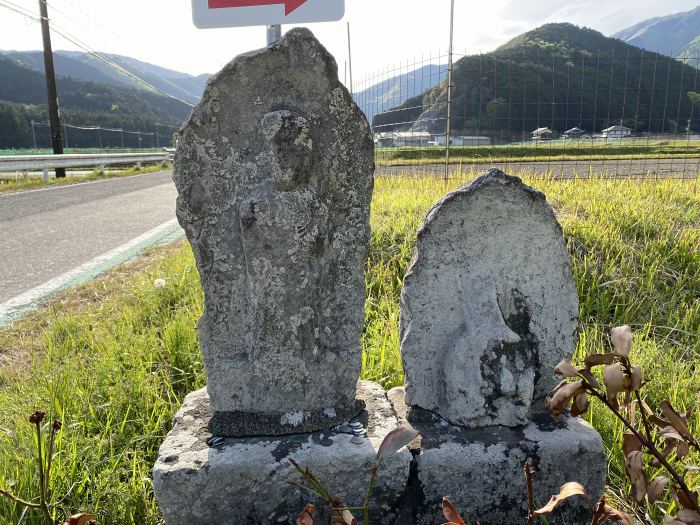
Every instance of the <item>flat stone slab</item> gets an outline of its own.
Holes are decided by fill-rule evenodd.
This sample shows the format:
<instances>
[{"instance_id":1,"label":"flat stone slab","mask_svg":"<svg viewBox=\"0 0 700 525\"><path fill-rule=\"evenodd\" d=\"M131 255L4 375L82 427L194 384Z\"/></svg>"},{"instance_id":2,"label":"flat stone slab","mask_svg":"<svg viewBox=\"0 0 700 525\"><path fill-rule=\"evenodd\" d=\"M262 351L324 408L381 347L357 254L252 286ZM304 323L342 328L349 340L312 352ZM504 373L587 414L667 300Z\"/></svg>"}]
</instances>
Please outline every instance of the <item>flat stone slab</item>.
<instances>
[{"instance_id":1,"label":"flat stone slab","mask_svg":"<svg viewBox=\"0 0 700 525\"><path fill-rule=\"evenodd\" d=\"M582 419L565 416L556 419L546 413L535 415L532 422L522 427L491 426L480 429L468 429L455 426L425 410L423 422L411 419L410 424L421 433L409 446L415 457L415 464L409 484L410 497L399 522L414 525L439 525L445 522L440 509L443 496L447 495L468 522L486 525L524 525L527 517L527 492L522 463L529 457L535 466L534 493L538 508L548 502L564 483L574 481L581 483L595 501L603 494L607 471L607 463L600 435ZM551 525L587 525L590 521L590 511L585 500L578 498L565 503L548 518ZM402 424L407 416L403 386L389 391L388 396Z\"/></svg>"},{"instance_id":2,"label":"flat stone slab","mask_svg":"<svg viewBox=\"0 0 700 525\"><path fill-rule=\"evenodd\" d=\"M208 429L208 421L212 415L206 390L202 389L188 395L174 419L174 427L161 447L159 457L153 469L155 495L167 525L213 524L220 525L239 525L292 524L307 503L320 503L287 482L302 479L288 461L291 457L303 467L308 467L345 505L361 506L377 450L385 435L399 424L383 389L374 382L359 381L358 397L367 407L356 419L367 427L367 437L359 444L351 442L353 436L331 430L275 437L226 438L221 445L210 449L206 442L212 436ZM412 459L411 453L405 448L383 461L378 475L372 513L376 523L395 523L396 507L405 491Z\"/></svg>"},{"instance_id":3,"label":"flat stone slab","mask_svg":"<svg viewBox=\"0 0 700 525\"><path fill-rule=\"evenodd\" d=\"M573 354L578 319L578 300L569 257L561 228L544 195L518 179L493 168L472 182L448 194L433 206L418 231L415 255L404 281L401 299L400 334L408 404L435 412L455 425L477 428L492 425L518 426L528 423L534 401L541 400L556 383L552 372L557 363Z\"/></svg>"}]
</instances>

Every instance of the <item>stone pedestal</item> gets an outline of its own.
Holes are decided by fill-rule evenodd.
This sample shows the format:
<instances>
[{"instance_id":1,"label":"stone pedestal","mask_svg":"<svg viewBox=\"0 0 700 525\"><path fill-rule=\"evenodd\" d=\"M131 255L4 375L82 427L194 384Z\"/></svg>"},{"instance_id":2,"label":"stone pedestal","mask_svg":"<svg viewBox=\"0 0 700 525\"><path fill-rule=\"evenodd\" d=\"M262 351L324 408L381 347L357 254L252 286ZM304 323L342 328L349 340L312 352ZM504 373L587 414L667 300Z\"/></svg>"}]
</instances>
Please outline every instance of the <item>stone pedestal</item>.
<instances>
[{"instance_id":1,"label":"stone pedestal","mask_svg":"<svg viewBox=\"0 0 700 525\"><path fill-rule=\"evenodd\" d=\"M167 525L189 525L196 524L237 525L292 524L307 502L320 503L287 481L301 482L301 478L289 462L289 458L310 469L345 505L361 506L377 450L385 435L399 424L383 389L375 383L360 381L358 385L358 398L367 408L354 420L362 422L367 429L367 436L360 444L352 442L353 435L331 430L275 437L227 438L218 446L210 447L206 443L212 436L207 427L212 414L206 389L190 393L175 418L174 427L159 450L160 454L153 471L155 495ZM406 448L384 460L375 486L372 515L375 523L394 523L397 506L407 484L412 456Z\"/></svg>"},{"instance_id":2,"label":"stone pedestal","mask_svg":"<svg viewBox=\"0 0 700 525\"><path fill-rule=\"evenodd\" d=\"M535 469L534 490L536 506L543 506L567 481L581 482L595 502L603 494L607 471L607 464L600 435L582 419L568 416L555 418L545 412L535 416L528 425L517 427L491 426L473 430L455 426L429 412L412 410L410 424L421 434L409 447L416 458L408 489L412 495L398 522L417 525L438 525L444 522L440 508L443 496L447 495L468 522L484 525L523 525L527 517L527 492L522 463L531 457ZM581 498L572 498L547 518L552 525L583 525L591 522L588 502ZM403 387L389 390L388 396L401 422L405 422L407 414Z\"/></svg>"}]
</instances>

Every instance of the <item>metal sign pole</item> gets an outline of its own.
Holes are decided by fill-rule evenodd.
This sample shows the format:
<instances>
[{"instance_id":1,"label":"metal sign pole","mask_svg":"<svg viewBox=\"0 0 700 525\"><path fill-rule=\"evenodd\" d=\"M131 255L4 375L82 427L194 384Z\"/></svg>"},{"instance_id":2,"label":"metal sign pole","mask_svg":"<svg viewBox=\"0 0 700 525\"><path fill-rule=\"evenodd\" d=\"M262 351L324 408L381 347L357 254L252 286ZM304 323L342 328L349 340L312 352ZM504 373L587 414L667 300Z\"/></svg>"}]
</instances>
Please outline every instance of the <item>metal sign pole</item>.
<instances>
[{"instance_id":1,"label":"metal sign pole","mask_svg":"<svg viewBox=\"0 0 700 525\"><path fill-rule=\"evenodd\" d=\"M267 45L269 45L276 41L280 39L282 35L281 32L281 25L277 24L275 25L268 25L266 33L267 35Z\"/></svg>"}]
</instances>

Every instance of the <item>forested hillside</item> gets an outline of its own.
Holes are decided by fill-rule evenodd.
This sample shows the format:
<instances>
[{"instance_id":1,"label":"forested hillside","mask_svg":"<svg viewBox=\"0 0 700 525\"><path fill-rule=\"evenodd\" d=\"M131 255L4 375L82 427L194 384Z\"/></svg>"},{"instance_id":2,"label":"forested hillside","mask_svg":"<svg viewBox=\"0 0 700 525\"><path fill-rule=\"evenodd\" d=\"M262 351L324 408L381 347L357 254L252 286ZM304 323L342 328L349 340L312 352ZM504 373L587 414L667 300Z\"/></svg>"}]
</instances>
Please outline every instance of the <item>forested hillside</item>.
<instances>
[{"instance_id":1,"label":"forested hillside","mask_svg":"<svg viewBox=\"0 0 700 525\"><path fill-rule=\"evenodd\" d=\"M188 105L168 97L152 92L110 86L102 83L82 81L66 77L58 77L57 82L62 122L78 126L97 126L163 134L170 132L186 117L190 109ZM48 117L46 108L47 101L45 80L43 75L28 68L16 61L0 55L0 148L17 148L32 147L33 141L30 120L46 121ZM74 129L69 135L69 146L91 147L98 146L101 139L105 145L116 146L121 144L121 137L98 136L95 132L83 132ZM37 128L37 142L41 145L48 144L48 132L46 128ZM126 134L127 145L136 146L133 142L137 137Z\"/></svg>"},{"instance_id":2,"label":"forested hillside","mask_svg":"<svg viewBox=\"0 0 700 525\"><path fill-rule=\"evenodd\" d=\"M201 97L206 82L210 75L206 74L195 76L161 67L121 55L104 53L100 55L116 63L122 68L166 93L196 104ZM131 88L143 90L144 86L131 76L109 65L103 61L88 53L80 51L60 51L54 51L54 62L56 75L81 80L97 82L121 88ZM43 51L1 51L5 56L18 61L30 69L42 73L44 72Z\"/></svg>"},{"instance_id":3,"label":"forested hillside","mask_svg":"<svg viewBox=\"0 0 700 525\"><path fill-rule=\"evenodd\" d=\"M453 77L452 129L458 134L487 133L502 137L515 136L545 126L559 133L576 126L593 133L611 125L624 124L636 132L685 132L689 119L692 128L700 127L700 108L693 109L692 96L700 90L697 67L635 47L613 38L609 38L596 31L567 24L548 24L515 38L491 53L464 57L455 63ZM375 131L405 129L444 132L447 112L447 81L421 95L410 99L392 110L375 116L373 122Z\"/></svg>"}]
</instances>

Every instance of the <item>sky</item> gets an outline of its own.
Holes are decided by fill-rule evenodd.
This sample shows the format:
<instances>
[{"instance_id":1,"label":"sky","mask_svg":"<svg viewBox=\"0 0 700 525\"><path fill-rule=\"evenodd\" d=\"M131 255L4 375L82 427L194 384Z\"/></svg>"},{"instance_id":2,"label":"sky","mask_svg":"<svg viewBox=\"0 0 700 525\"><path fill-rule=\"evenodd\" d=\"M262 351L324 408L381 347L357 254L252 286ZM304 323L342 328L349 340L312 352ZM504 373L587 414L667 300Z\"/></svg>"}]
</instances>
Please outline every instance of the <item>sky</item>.
<instances>
[{"instance_id":1,"label":"sky","mask_svg":"<svg viewBox=\"0 0 700 525\"><path fill-rule=\"evenodd\" d=\"M186 0L47 0L50 18L57 27L75 36L94 50L125 55L172 69L192 74L213 73L238 54L265 45L265 29L261 27L210 29L196 29L192 23L191 4ZM350 22L353 76L355 83L380 71L426 59L448 49L450 0L346 0L346 12L342 21L307 25L336 58L343 81L348 54L346 22ZM523 0L455 0L454 52L465 53L488 52L521 33L548 22L568 22L596 29L608 35L648 18L693 9L700 0ZM41 36L39 24L2 6L12 3L38 16L38 0L0 0L0 50L41 50ZM79 49L55 33L52 37L54 49Z\"/></svg>"}]
</instances>

